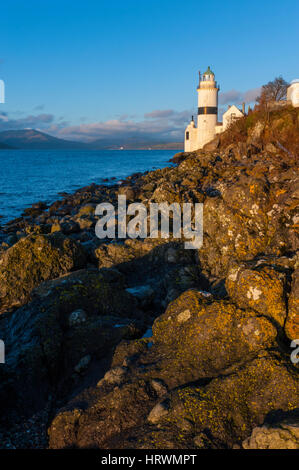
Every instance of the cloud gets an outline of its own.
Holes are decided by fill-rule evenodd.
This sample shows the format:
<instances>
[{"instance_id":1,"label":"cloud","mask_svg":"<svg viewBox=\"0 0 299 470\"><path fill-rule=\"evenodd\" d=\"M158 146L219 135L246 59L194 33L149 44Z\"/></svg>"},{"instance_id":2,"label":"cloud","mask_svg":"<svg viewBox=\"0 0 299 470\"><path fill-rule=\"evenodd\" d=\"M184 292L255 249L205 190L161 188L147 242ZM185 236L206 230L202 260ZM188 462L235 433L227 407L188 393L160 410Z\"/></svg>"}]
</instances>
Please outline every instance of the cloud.
<instances>
[{"instance_id":1,"label":"cloud","mask_svg":"<svg viewBox=\"0 0 299 470\"><path fill-rule=\"evenodd\" d=\"M44 110L45 106L46 105L40 104L42 105L38 105L33 108L33 110L38 111Z\"/></svg>"},{"instance_id":2,"label":"cloud","mask_svg":"<svg viewBox=\"0 0 299 470\"><path fill-rule=\"evenodd\" d=\"M0 115L0 131L12 130L30 128L47 128L54 120L54 115L50 114L29 115L23 118L15 119L10 118L8 114L3 111Z\"/></svg>"},{"instance_id":3,"label":"cloud","mask_svg":"<svg viewBox=\"0 0 299 470\"><path fill-rule=\"evenodd\" d=\"M56 130L55 136L62 138L73 140L80 140L88 142L99 139L114 139L112 138L123 139L150 140L159 142L168 141L182 141L184 137L184 128L191 118L192 110L179 111L171 110L154 110L144 115L144 119L140 121L133 120L129 115L123 115L115 119L102 122L88 123L82 123L77 125L62 127Z\"/></svg>"},{"instance_id":4,"label":"cloud","mask_svg":"<svg viewBox=\"0 0 299 470\"><path fill-rule=\"evenodd\" d=\"M175 128L167 123L141 121L142 122L126 121L122 121L117 119L104 122L100 122L87 124L83 124L75 126L67 126L61 129L58 129L56 135L59 137L74 140L81 140L89 142L98 139L104 139L116 137L126 139L136 138L137 140L150 138L154 140L165 140L169 139L170 132L178 138L183 138L183 128Z\"/></svg>"},{"instance_id":5,"label":"cloud","mask_svg":"<svg viewBox=\"0 0 299 470\"><path fill-rule=\"evenodd\" d=\"M151 112L144 114L144 117L147 119L164 118L172 116L175 112L176 111L170 110L155 110Z\"/></svg>"},{"instance_id":6,"label":"cloud","mask_svg":"<svg viewBox=\"0 0 299 470\"><path fill-rule=\"evenodd\" d=\"M4 112L0 113L0 131L32 128L40 130L60 138L71 140L90 142L100 139L119 140L132 140L145 141L149 140L157 142L182 141L184 136L184 129L186 125L190 120L192 114L192 110L177 111L173 110L155 110L145 114L143 119L138 121L131 115L122 115L110 120L89 123L82 119L79 120L78 124L72 125L61 116L56 118L54 115L45 113L34 115L28 115L24 117L12 118L13 113L8 114Z\"/></svg>"},{"instance_id":7,"label":"cloud","mask_svg":"<svg viewBox=\"0 0 299 470\"><path fill-rule=\"evenodd\" d=\"M244 100L249 103L252 102L256 101L257 97L260 95L261 91L261 87L259 87L254 89L248 90L248 91L244 93Z\"/></svg>"},{"instance_id":8,"label":"cloud","mask_svg":"<svg viewBox=\"0 0 299 470\"><path fill-rule=\"evenodd\" d=\"M240 104L243 102L250 103L254 102L259 95L260 93L261 88L259 87L260 88L251 89L244 92L239 91L233 89L226 92L222 93L219 94L219 102L221 105L230 104Z\"/></svg>"}]
</instances>

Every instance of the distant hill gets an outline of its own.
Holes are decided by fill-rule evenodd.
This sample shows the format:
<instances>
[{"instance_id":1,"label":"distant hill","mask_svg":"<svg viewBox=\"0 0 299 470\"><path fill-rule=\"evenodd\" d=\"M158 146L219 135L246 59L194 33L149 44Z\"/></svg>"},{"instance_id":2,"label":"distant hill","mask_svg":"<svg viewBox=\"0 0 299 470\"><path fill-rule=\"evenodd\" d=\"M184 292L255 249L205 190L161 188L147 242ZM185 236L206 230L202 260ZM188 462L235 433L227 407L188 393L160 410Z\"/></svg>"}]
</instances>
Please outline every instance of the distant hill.
<instances>
[{"instance_id":1,"label":"distant hill","mask_svg":"<svg viewBox=\"0 0 299 470\"><path fill-rule=\"evenodd\" d=\"M0 144L5 145L12 147L21 149L42 150L56 150L63 149L67 150L80 149L87 149L86 144L79 142L74 142L56 138L45 133L31 129L26 130L16 130L6 131L0 132Z\"/></svg>"},{"instance_id":2,"label":"distant hill","mask_svg":"<svg viewBox=\"0 0 299 470\"><path fill-rule=\"evenodd\" d=\"M171 142L169 143L153 144L151 147L152 150L182 150L183 152L184 147L184 143L182 142Z\"/></svg>"},{"instance_id":3,"label":"distant hill","mask_svg":"<svg viewBox=\"0 0 299 470\"><path fill-rule=\"evenodd\" d=\"M121 149L132 150L146 150L150 149L155 150L161 149L170 150L183 150L183 143L149 141L139 140L133 137L129 137L125 139L116 135L108 139L98 139L92 142L87 143L70 141L57 138L45 133L32 129L26 129L24 130L13 130L0 132L0 148L12 148L34 150L58 150L62 149L69 150L105 150Z\"/></svg>"},{"instance_id":4,"label":"distant hill","mask_svg":"<svg viewBox=\"0 0 299 470\"><path fill-rule=\"evenodd\" d=\"M0 143L0 150L7 149L11 149L14 148L10 146L1 142Z\"/></svg>"},{"instance_id":5,"label":"distant hill","mask_svg":"<svg viewBox=\"0 0 299 470\"><path fill-rule=\"evenodd\" d=\"M183 150L185 144L178 142L166 142L138 140L140 139L133 137L124 138L116 135L108 139L98 139L88 144L90 149L103 149L116 150L121 148L125 150L149 150L147 149L156 150L164 149L167 150Z\"/></svg>"}]
</instances>

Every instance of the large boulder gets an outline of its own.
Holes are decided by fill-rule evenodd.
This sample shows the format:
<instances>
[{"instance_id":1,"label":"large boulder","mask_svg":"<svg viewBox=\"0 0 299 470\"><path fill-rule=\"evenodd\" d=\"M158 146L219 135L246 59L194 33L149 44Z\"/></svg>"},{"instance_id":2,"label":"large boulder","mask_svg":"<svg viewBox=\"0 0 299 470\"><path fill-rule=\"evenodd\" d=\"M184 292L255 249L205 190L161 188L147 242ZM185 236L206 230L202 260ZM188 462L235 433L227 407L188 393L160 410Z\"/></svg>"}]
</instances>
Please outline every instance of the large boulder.
<instances>
[{"instance_id":1,"label":"large boulder","mask_svg":"<svg viewBox=\"0 0 299 470\"><path fill-rule=\"evenodd\" d=\"M288 301L288 314L285 326L285 330L288 337L293 340L299 339L299 269L296 269L292 277L292 283L291 290Z\"/></svg>"},{"instance_id":2,"label":"large boulder","mask_svg":"<svg viewBox=\"0 0 299 470\"><path fill-rule=\"evenodd\" d=\"M235 167L221 162L221 169L215 174L210 170L203 185L206 195L204 206L204 228L203 247L199 252L199 257L202 267L209 275L225 277L227 273L227 269L232 258L240 261L251 260L262 253L266 253L272 256L278 256L297 250L299 246L298 229L298 205L299 201L298 182L298 177L295 170L286 170L278 166L277 162L273 165L268 162L261 162L251 166ZM246 175L240 173L246 169Z\"/></svg>"},{"instance_id":3,"label":"large boulder","mask_svg":"<svg viewBox=\"0 0 299 470\"><path fill-rule=\"evenodd\" d=\"M142 334L143 328L142 320L137 320L140 315L133 297L125 291L120 278L111 276L109 272L101 273L95 269L78 271L55 280L45 282L32 293L32 301L9 315L4 315L0 325L0 337L4 339L6 347L6 363L0 369L0 403L2 418L12 409L30 412L43 404L50 393L59 389L65 392L70 386L75 384L79 374L85 370L91 362L108 356L121 339L138 337Z\"/></svg>"},{"instance_id":4,"label":"large boulder","mask_svg":"<svg viewBox=\"0 0 299 470\"><path fill-rule=\"evenodd\" d=\"M132 429L142 426L145 416L155 404L158 396L153 388L146 382L142 380L131 383L126 383L122 387L109 385L103 389L99 387L87 390L70 402L54 419L48 431L49 435L49 445L51 449L74 448L123 448L122 437ZM83 410L82 403L86 404Z\"/></svg>"},{"instance_id":5,"label":"large boulder","mask_svg":"<svg viewBox=\"0 0 299 470\"><path fill-rule=\"evenodd\" d=\"M274 425L264 425L253 429L251 436L243 441L242 446L245 449L299 449L299 426L298 422L289 422L286 420Z\"/></svg>"},{"instance_id":6,"label":"large boulder","mask_svg":"<svg viewBox=\"0 0 299 470\"><path fill-rule=\"evenodd\" d=\"M161 395L161 383L157 379L151 380L144 373L144 379L139 375L129 374L122 385L102 382L98 387L87 390L76 397L63 409L58 412L49 429L50 448L165 448L229 447L238 446L250 435L253 429L263 423L266 416L279 411L288 411L298 407L298 386L294 373L277 355L264 354L249 362L231 374L214 379L206 385L190 383L178 388L165 395L165 386Z\"/></svg>"},{"instance_id":7,"label":"large boulder","mask_svg":"<svg viewBox=\"0 0 299 470\"><path fill-rule=\"evenodd\" d=\"M162 203L164 202L170 204L177 202L180 202L180 195L178 191L176 190L175 186L168 181L162 181L160 185L156 188L152 195L152 196L151 200L157 203Z\"/></svg>"},{"instance_id":8,"label":"large boulder","mask_svg":"<svg viewBox=\"0 0 299 470\"><path fill-rule=\"evenodd\" d=\"M76 242L60 233L54 233L49 235L30 235L22 239L6 251L2 256L0 260L0 312L4 312L7 308L20 306L28 301L30 296L30 292L42 282L46 280L55 278L66 273L83 267L86 262L86 258L83 250Z\"/></svg>"},{"instance_id":9,"label":"large boulder","mask_svg":"<svg viewBox=\"0 0 299 470\"><path fill-rule=\"evenodd\" d=\"M254 428L262 424L267 416L283 411L288 412L297 408L299 404L297 378L294 370L278 356L270 354L263 354L228 376L215 378L206 386L195 385L191 384L175 390L171 393L168 414L162 417L158 423L160 429L164 429L170 436L175 446L186 447L194 435L199 435L203 433L220 447L232 447L236 444L240 446L243 440L249 436Z\"/></svg>"},{"instance_id":10,"label":"large boulder","mask_svg":"<svg viewBox=\"0 0 299 470\"><path fill-rule=\"evenodd\" d=\"M249 308L272 319L282 327L286 319L285 282L285 273L277 272L273 267L260 265L255 266L254 263L241 264L235 263L231 263L226 280L226 288L228 293L232 299L240 308L247 309Z\"/></svg>"},{"instance_id":11,"label":"large boulder","mask_svg":"<svg viewBox=\"0 0 299 470\"><path fill-rule=\"evenodd\" d=\"M277 333L276 329L268 319L257 315L252 309L244 311L227 301L214 301L204 292L193 290L188 290L171 303L164 314L156 319L153 326L153 338L156 348L161 348L161 377L172 386L177 386L190 381L205 377L214 377L243 363L256 356L260 350L270 348L275 342Z\"/></svg>"},{"instance_id":12,"label":"large boulder","mask_svg":"<svg viewBox=\"0 0 299 470\"><path fill-rule=\"evenodd\" d=\"M204 218L203 225L204 229L203 246L199 251L199 258L204 269L209 272L214 276L225 277L230 260L234 258L241 260L251 259L259 253L264 251L268 242L265 223L264 219L261 228L255 220L255 214L245 214L242 208L238 210L235 206L231 207L220 197L210 197L206 199L204 206ZM251 211L255 210L253 203L251 207Z\"/></svg>"}]
</instances>

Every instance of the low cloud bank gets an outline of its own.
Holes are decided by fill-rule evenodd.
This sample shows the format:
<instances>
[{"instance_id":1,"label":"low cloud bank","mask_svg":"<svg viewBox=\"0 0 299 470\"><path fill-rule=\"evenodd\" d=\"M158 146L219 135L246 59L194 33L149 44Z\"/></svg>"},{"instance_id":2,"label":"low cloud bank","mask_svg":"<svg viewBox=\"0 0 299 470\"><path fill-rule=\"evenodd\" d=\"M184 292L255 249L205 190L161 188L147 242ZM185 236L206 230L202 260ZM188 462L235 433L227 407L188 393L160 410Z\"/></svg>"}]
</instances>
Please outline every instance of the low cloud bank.
<instances>
[{"instance_id":1,"label":"low cloud bank","mask_svg":"<svg viewBox=\"0 0 299 470\"><path fill-rule=\"evenodd\" d=\"M9 114L4 112L0 113L0 131L26 129L30 128L40 130L59 138L76 141L91 142L96 140L111 139L118 137L116 139L161 142L179 142L184 140L184 130L186 125L190 120L192 114L196 115L195 109L179 111L171 109L157 109L144 114L142 120L136 120L135 117L128 114L119 116L115 119L90 123L85 122L86 118L81 118L81 124L72 125L61 117L57 118L52 114L42 113L29 115L24 117L14 118ZM243 92L232 90L219 94L219 118L225 109L223 105L230 104L240 105L244 100L247 103L253 103L260 92L260 87ZM36 111L43 109L43 104L34 108ZM196 95L194 98L196 103Z\"/></svg>"},{"instance_id":2,"label":"low cloud bank","mask_svg":"<svg viewBox=\"0 0 299 470\"><path fill-rule=\"evenodd\" d=\"M257 97L259 96L261 90L261 86L257 88L251 89L244 92L239 91L233 89L219 94L219 104L223 105L228 104L240 104L243 102L247 103L251 103L255 102Z\"/></svg>"}]
</instances>

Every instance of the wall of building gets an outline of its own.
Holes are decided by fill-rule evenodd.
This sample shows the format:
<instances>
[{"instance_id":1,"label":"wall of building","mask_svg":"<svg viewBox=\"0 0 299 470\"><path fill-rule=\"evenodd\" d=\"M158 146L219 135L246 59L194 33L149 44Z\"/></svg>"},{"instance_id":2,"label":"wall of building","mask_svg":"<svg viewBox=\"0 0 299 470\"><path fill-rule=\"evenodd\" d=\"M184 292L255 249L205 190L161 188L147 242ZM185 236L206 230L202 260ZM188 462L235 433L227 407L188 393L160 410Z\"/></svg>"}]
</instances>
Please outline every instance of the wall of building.
<instances>
[{"instance_id":1,"label":"wall of building","mask_svg":"<svg viewBox=\"0 0 299 470\"><path fill-rule=\"evenodd\" d=\"M218 89L214 80L207 80L205 81L201 81L198 90L198 120L197 124L198 132L198 149L202 148L206 143L212 140L215 136L216 131L215 130L217 122L218 98ZM214 109L217 111L213 114L209 114L209 109Z\"/></svg>"},{"instance_id":2,"label":"wall of building","mask_svg":"<svg viewBox=\"0 0 299 470\"><path fill-rule=\"evenodd\" d=\"M190 152L196 150L197 150L198 135L198 131L193 121L187 126L185 132L184 151L186 152ZM188 132L189 136L188 140L186 137Z\"/></svg>"},{"instance_id":3,"label":"wall of building","mask_svg":"<svg viewBox=\"0 0 299 470\"><path fill-rule=\"evenodd\" d=\"M223 125L219 124L217 124L215 128L215 133L218 134L223 132Z\"/></svg>"},{"instance_id":4,"label":"wall of building","mask_svg":"<svg viewBox=\"0 0 299 470\"><path fill-rule=\"evenodd\" d=\"M291 84L288 88L287 93L287 100L290 100L293 106L295 107L299 107L299 82L295 81L297 82Z\"/></svg>"},{"instance_id":5,"label":"wall of building","mask_svg":"<svg viewBox=\"0 0 299 470\"><path fill-rule=\"evenodd\" d=\"M234 120L242 117L243 115L243 113L234 105L232 105L223 115L223 130L226 130L231 124Z\"/></svg>"}]
</instances>

